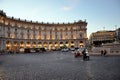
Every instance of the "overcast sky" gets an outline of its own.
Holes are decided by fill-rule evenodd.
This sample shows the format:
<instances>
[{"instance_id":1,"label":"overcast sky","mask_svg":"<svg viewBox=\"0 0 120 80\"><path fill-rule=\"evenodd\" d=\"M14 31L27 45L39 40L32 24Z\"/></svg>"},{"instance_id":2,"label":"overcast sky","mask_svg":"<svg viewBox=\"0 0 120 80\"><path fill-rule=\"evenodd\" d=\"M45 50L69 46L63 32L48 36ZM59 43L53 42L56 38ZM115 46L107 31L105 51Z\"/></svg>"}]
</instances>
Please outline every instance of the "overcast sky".
<instances>
[{"instance_id":1,"label":"overcast sky","mask_svg":"<svg viewBox=\"0 0 120 80\"><path fill-rule=\"evenodd\" d=\"M0 0L0 9L4 11L4 13L5 11L7 16L14 16L15 18L19 18L29 20L41 22L48 22L52 23L53 22L57 23L57 22L61 23L63 22L67 23L68 22L72 22L80 20L86 20L88 23L87 29L88 37L93 32L95 32L99 30L104 30L103 26L104 28L105 26L105 30L114 30L116 24L116 28L120 28L120 0Z\"/></svg>"}]
</instances>

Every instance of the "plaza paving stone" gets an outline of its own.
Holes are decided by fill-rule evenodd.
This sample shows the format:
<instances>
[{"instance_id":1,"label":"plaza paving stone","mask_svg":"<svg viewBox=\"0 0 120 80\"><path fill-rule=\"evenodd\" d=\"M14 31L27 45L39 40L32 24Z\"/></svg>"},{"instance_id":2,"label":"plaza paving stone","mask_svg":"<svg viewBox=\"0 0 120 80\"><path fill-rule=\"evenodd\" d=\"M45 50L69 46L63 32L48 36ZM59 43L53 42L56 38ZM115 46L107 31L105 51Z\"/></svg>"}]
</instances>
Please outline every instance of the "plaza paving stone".
<instances>
[{"instance_id":1,"label":"plaza paving stone","mask_svg":"<svg viewBox=\"0 0 120 80\"><path fill-rule=\"evenodd\" d=\"M108 57L100 56L90 56L90 60L88 61L84 61L83 62L82 57L75 58L73 54L70 52L53 51L51 52L38 53L28 54L16 54L0 55L0 80L120 80L120 56L106 56Z\"/></svg>"}]
</instances>

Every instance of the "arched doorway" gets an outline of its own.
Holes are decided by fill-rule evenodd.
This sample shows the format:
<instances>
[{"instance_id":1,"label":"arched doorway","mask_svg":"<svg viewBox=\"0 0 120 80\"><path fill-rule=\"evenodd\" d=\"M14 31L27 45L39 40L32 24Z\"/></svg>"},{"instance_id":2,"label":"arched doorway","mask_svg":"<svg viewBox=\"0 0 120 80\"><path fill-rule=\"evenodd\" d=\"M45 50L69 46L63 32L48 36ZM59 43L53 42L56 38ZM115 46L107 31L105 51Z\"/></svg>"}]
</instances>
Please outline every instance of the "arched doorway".
<instances>
[{"instance_id":1,"label":"arched doorway","mask_svg":"<svg viewBox=\"0 0 120 80\"><path fill-rule=\"evenodd\" d=\"M63 42L60 42L60 48L63 48L64 46Z\"/></svg>"},{"instance_id":2,"label":"arched doorway","mask_svg":"<svg viewBox=\"0 0 120 80\"><path fill-rule=\"evenodd\" d=\"M11 50L11 43L12 42L8 41L6 43L6 50L9 51Z\"/></svg>"},{"instance_id":3,"label":"arched doorway","mask_svg":"<svg viewBox=\"0 0 120 80\"><path fill-rule=\"evenodd\" d=\"M79 44L80 47L84 47L83 41L80 41Z\"/></svg>"},{"instance_id":4,"label":"arched doorway","mask_svg":"<svg viewBox=\"0 0 120 80\"><path fill-rule=\"evenodd\" d=\"M33 48L36 48L36 42L33 42L32 44Z\"/></svg>"},{"instance_id":5,"label":"arched doorway","mask_svg":"<svg viewBox=\"0 0 120 80\"><path fill-rule=\"evenodd\" d=\"M38 44L38 48L42 48L42 43L40 41Z\"/></svg>"},{"instance_id":6,"label":"arched doorway","mask_svg":"<svg viewBox=\"0 0 120 80\"><path fill-rule=\"evenodd\" d=\"M55 42L55 49L58 49L58 42Z\"/></svg>"},{"instance_id":7,"label":"arched doorway","mask_svg":"<svg viewBox=\"0 0 120 80\"><path fill-rule=\"evenodd\" d=\"M30 48L30 42L27 42L26 44L26 48Z\"/></svg>"},{"instance_id":8,"label":"arched doorway","mask_svg":"<svg viewBox=\"0 0 120 80\"><path fill-rule=\"evenodd\" d=\"M53 49L53 43L51 41L49 44L49 50Z\"/></svg>"},{"instance_id":9,"label":"arched doorway","mask_svg":"<svg viewBox=\"0 0 120 80\"><path fill-rule=\"evenodd\" d=\"M69 48L69 43L67 42L65 42L65 47Z\"/></svg>"},{"instance_id":10,"label":"arched doorway","mask_svg":"<svg viewBox=\"0 0 120 80\"><path fill-rule=\"evenodd\" d=\"M20 42L20 48L24 48L24 42Z\"/></svg>"},{"instance_id":11,"label":"arched doorway","mask_svg":"<svg viewBox=\"0 0 120 80\"><path fill-rule=\"evenodd\" d=\"M75 46L74 41L71 41L71 48L75 48Z\"/></svg>"},{"instance_id":12,"label":"arched doorway","mask_svg":"<svg viewBox=\"0 0 120 80\"><path fill-rule=\"evenodd\" d=\"M13 47L13 51L17 51L18 49L18 43L16 42L14 42Z\"/></svg>"},{"instance_id":13,"label":"arched doorway","mask_svg":"<svg viewBox=\"0 0 120 80\"><path fill-rule=\"evenodd\" d=\"M45 49L48 49L48 43L47 42L43 42L45 43L43 44Z\"/></svg>"},{"instance_id":14,"label":"arched doorway","mask_svg":"<svg viewBox=\"0 0 120 80\"><path fill-rule=\"evenodd\" d=\"M19 51L22 52L24 52L24 44L25 46L24 42L20 42L20 47Z\"/></svg>"}]
</instances>

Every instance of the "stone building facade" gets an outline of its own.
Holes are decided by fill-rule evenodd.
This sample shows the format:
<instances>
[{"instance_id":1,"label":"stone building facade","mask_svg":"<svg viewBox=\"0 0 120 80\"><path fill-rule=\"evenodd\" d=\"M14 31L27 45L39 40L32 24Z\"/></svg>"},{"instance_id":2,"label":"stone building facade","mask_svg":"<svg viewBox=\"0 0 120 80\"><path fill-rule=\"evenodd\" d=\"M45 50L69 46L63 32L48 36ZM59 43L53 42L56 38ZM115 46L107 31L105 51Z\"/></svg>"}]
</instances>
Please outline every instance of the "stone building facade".
<instances>
[{"instance_id":1,"label":"stone building facade","mask_svg":"<svg viewBox=\"0 0 120 80\"><path fill-rule=\"evenodd\" d=\"M81 20L77 22L69 23L51 23L37 22L29 21L25 19L26 20L23 20L19 18L18 19L16 18L7 16L3 11L0 11L0 50L11 51L9 50L14 50L14 51L18 50L22 48L41 48L43 47L49 50L54 49L58 49L64 46L69 47L67 48L76 47L82 47L86 46L87 42L88 42L87 33L87 22L85 21L81 21Z\"/></svg>"},{"instance_id":2,"label":"stone building facade","mask_svg":"<svg viewBox=\"0 0 120 80\"><path fill-rule=\"evenodd\" d=\"M94 46L101 46L103 44L107 43L111 43L115 41L115 37L116 33L115 31L109 31L103 30L105 31L98 31L94 33L91 34L89 40L90 44Z\"/></svg>"},{"instance_id":3,"label":"stone building facade","mask_svg":"<svg viewBox=\"0 0 120 80\"><path fill-rule=\"evenodd\" d=\"M119 43L120 41L120 28L116 29L116 38Z\"/></svg>"}]
</instances>

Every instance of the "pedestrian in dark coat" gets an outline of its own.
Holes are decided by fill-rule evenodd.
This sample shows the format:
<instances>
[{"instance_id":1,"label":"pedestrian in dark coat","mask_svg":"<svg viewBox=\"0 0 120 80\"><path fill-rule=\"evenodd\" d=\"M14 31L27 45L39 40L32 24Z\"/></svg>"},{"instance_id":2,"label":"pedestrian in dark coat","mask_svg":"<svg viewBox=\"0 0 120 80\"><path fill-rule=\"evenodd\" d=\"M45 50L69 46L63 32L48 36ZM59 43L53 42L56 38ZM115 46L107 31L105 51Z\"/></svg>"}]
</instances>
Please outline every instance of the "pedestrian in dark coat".
<instances>
[{"instance_id":1,"label":"pedestrian in dark coat","mask_svg":"<svg viewBox=\"0 0 120 80\"><path fill-rule=\"evenodd\" d=\"M106 56L107 52L105 49L103 55Z\"/></svg>"},{"instance_id":2,"label":"pedestrian in dark coat","mask_svg":"<svg viewBox=\"0 0 120 80\"><path fill-rule=\"evenodd\" d=\"M101 50L101 56L104 55L104 52L105 51Z\"/></svg>"},{"instance_id":3,"label":"pedestrian in dark coat","mask_svg":"<svg viewBox=\"0 0 120 80\"><path fill-rule=\"evenodd\" d=\"M86 56L87 58L86 54L86 50L85 48L82 52L83 56L83 60L86 60Z\"/></svg>"},{"instance_id":4,"label":"pedestrian in dark coat","mask_svg":"<svg viewBox=\"0 0 120 80\"><path fill-rule=\"evenodd\" d=\"M89 54L87 48L86 51L86 60L89 60Z\"/></svg>"}]
</instances>

